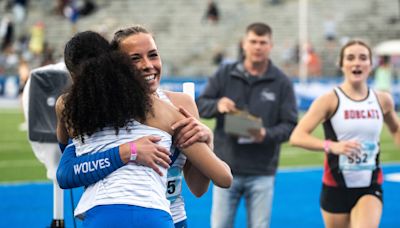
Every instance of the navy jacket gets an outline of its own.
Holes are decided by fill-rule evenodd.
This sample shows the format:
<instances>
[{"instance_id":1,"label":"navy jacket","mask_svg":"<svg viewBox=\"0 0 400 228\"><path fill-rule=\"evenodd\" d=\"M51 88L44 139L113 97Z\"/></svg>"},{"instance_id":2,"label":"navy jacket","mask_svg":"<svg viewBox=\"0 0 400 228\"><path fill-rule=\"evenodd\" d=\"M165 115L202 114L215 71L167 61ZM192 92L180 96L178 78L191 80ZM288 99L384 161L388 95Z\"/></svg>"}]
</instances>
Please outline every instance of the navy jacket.
<instances>
[{"instance_id":1,"label":"navy jacket","mask_svg":"<svg viewBox=\"0 0 400 228\"><path fill-rule=\"evenodd\" d=\"M201 117L206 118L216 118L216 126L214 132L214 139L215 153L230 166L234 175L275 175L278 164L281 143L287 141L297 122L297 107L292 83L289 78L269 61L268 69L262 76L258 77L250 76L244 69L242 62L237 62L220 66L215 75L209 79L207 86L197 100L198 109ZM227 97L234 101L239 109L243 109L248 111L252 114L262 118L264 127L266 128L266 137L263 143L242 144L238 144L236 137L225 134L224 130L224 115L217 112L217 103L221 97Z\"/></svg>"}]
</instances>

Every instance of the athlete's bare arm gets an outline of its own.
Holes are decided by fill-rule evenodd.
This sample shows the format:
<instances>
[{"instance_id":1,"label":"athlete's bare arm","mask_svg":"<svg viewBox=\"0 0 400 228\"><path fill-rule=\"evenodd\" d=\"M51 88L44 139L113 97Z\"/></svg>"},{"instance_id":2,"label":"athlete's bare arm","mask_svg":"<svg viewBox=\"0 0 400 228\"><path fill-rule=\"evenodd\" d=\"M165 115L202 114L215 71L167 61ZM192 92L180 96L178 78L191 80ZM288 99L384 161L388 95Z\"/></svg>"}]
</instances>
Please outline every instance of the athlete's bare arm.
<instances>
[{"instance_id":1,"label":"athlete's bare arm","mask_svg":"<svg viewBox=\"0 0 400 228\"><path fill-rule=\"evenodd\" d=\"M187 147L182 149L182 151L196 168L206 177L212 180L217 186L227 188L225 187L229 187L232 181L232 177L229 166L228 166L221 160L216 156L206 143L202 142L197 142ZM174 123L185 118L187 118L177 110L177 108L157 98L153 103L154 111L154 116L147 119L146 124L159 128L172 134L174 133L170 126Z\"/></svg>"},{"instance_id":2,"label":"athlete's bare arm","mask_svg":"<svg viewBox=\"0 0 400 228\"><path fill-rule=\"evenodd\" d=\"M176 137L177 141L176 145L178 145L184 148L198 141L201 142L206 142L210 149L213 150L213 134L211 130L206 126L199 121L199 116L196 104L191 97L187 95L182 93L170 92L166 92L166 94L174 105L179 108L180 112L183 113L186 118L176 122L172 126L173 129L179 129L178 133ZM190 160L187 160L183 168L184 176L187 184L190 190L195 196L200 197L207 192L210 183L210 179L203 174L200 170L191 164ZM189 123L184 121L190 121L190 125Z\"/></svg>"},{"instance_id":3,"label":"athlete's bare arm","mask_svg":"<svg viewBox=\"0 0 400 228\"><path fill-rule=\"evenodd\" d=\"M392 135L396 144L396 145L400 145L400 122L394 107L394 103L392 98L389 94L385 92L381 92L377 91L376 94L377 92L378 99L382 107L383 114L384 118L384 121Z\"/></svg>"},{"instance_id":4,"label":"athlete's bare arm","mask_svg":"<svg viewBox=\"0 0 400 228\"><path fill-rule=\"evenodd\" d=\"M199 116L197 107L195 103L191 97L184 93L165 91L166 94L171 101L179 110L186 118L176 122L171 127L178 130L176 133L176 144L180 147L185 147L197 141L202 142L206 142L213 150L213 134L211 130L199 120Z\"/></svg>"},{"instance_id":5,"label":"athlete's bare arm","mask_svg":"<svg viewBox=\"0 0 400 228\"><path fill-rule=\"evenodd\" d=\"M325 121L333 115L338 105L338 99L335 93L332 91L318 98L314 101L309 109L299 122L293 131L289 141L291 145L300 147L311 150L318 151L324 151L324 140L316 137L312 135L312 133L318 125ZM338 154L342 154L351 155L352 152L360 147L359 143L355 141L341 141L339 142L332 142L329 149L333 153Z\"/></svg>"}]
</instances>

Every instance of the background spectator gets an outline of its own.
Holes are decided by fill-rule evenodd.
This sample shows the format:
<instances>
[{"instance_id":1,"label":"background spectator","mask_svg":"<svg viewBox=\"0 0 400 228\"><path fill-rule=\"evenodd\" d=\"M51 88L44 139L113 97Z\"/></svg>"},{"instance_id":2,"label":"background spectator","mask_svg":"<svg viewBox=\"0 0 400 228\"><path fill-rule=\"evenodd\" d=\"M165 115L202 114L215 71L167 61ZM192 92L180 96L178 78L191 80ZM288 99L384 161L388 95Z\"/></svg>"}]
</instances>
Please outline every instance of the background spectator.
<instances>
[{"instance_id":1,"label":"background spectator","mask_svg":"<svg viewBox=\"0 0 400 228\"><path fill-rule=\"evenodd\" d=\"M336 23L335 19L331 16L330 16L324 21L323 26L325 40L330 42L331 41L335 41L336 39L337 34L336 29Z\"/></svg>"},{"instance_id":2,"label":"background spectator","mask_svg":"<svg viewBox=\"0 0 400 228\"><path fill-rule=\"evenodd\" d=\"M307 52L305 60L308 71L308 74L309 76L318 77L316 76L320 77L321 75L321 59L320 57L315 51L311 44L306 44L307 46L306 48Z\"/></svg>"},{"instance_id":3,"label":"background spectator","mask_svg":"<svg viewBox=\"0 0 400 228\"><path fill-rule=\"evenodd\" d=\"M1 21L0 28L1 48L1 51L3 51L12 44L14 37L14 25L11 19L11 16L6 14L2 19Z\"/></svg>"},{"instance_id":4,"label":"background spectator","mask_svg":"<svg viewBox=\"0 0 400 228\"><path fill-rule=\"evenodd\" d=\"M375 77L374 85L377 90L385 91L391 93L392 89L393 72L392 69L390 61L390 56L382 56L379 61L379 66L377 67L374 75Z\"/></svg>"},{"instance_id":5,"label":"background spectator","mask_svg":"<svg viewBox=\"0 0 400 228\"><path fill-rule=\"evenodd\" d=\"M31 35L29 45L29 49L33 54L38 55L42 54L42 53L44 49L44 28L45 30L44 23L40 21L33 25L33 26L31 29Z\"/></svg>"},{"instance_id":6,"label":"background spectator","mask_svg":"<svg viewBox=\"0 0 400 228\"><path fill-rule=\"evenodd\" d=\"M217 4L213 0L209 0L208 3L206 12L205 17L206 19L214 24L218 23L219 19L219 10Z\"/></svg>"}]
</instances>

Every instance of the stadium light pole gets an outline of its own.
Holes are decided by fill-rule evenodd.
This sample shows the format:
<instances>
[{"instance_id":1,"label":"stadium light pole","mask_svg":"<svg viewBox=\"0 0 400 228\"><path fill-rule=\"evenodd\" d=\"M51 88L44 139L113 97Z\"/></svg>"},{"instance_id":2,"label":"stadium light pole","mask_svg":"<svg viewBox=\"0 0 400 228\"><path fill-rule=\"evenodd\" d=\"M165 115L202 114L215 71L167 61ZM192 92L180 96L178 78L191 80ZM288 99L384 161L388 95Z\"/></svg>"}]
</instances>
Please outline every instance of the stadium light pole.
<instances>
[{"instance_id":1,"label":"stadium light pole","mask_svg":"<svg viewBox=\"0 0 400 228\"><path fill-rule=\"evenodd\" d=\"M301 82L305 82L307 79L308 70L307 69L306 62L307 54L306 45L308 37L307 14L308 16L308 0L299 0L299 8L298 6L299 14L299 68L298 73L299 71L299 78Z\"/></svg>"}]
</instances>

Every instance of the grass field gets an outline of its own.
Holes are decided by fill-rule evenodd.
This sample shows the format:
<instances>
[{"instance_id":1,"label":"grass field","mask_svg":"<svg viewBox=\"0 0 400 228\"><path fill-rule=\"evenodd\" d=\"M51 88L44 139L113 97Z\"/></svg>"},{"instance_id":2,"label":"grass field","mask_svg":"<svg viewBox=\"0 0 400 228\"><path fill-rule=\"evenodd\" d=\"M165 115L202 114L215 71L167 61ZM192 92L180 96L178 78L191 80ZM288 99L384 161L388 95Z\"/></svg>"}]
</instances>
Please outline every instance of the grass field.
<instances>
[{"instance_id":1,"label":"grass field","mask_svg":"<svg viewBox=\"0 0 400 228\"><path fill-rule=\"evenodd\" d=\"M21 111L16 109L0 109L0 182L7 182L31 180L46 180L45 168L36 158L31 149L27 137L27 132L19 131L19 124L23 122L23 116ZM285 143L282 148L280 167L293 167L316 166L322 166L323 162L323 153L314 152L292 147ZM381 158L383 162L400 162L400 153L399 148L396 148L389 133L385 127L381 139L381 149L382 151ZM214 125L214 120L203 120L212 129ZM322 128L318 128L315 134L322 138Z\"/></svg>"}]
</instances>

